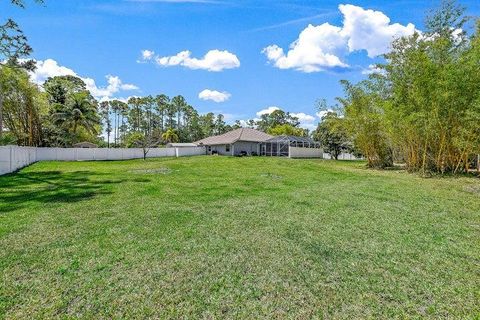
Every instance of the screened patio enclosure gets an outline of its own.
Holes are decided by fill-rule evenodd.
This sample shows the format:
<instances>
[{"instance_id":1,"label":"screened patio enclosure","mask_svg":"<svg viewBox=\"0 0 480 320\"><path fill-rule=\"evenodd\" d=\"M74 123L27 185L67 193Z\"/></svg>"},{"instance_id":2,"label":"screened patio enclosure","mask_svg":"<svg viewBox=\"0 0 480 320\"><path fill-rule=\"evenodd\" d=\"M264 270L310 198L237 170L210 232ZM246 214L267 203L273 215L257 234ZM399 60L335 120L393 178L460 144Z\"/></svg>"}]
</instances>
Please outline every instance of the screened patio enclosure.
<instances>
[{"instance_id":1,"label":"screened patio enclosure","mask_svg":"<svg viewBox=\"0 0 480 320\"><path fill-rule=\"evenodd\" d=\"M320 143L316 142L309 138L305 137L301 137L285 135L281 135L272 138L262 143L260 147L260 155L265 156L271 156L288 157L291 155L289 154L290 150L289 147L304 148L321 148Z\"/></svg>"}]
</instances>

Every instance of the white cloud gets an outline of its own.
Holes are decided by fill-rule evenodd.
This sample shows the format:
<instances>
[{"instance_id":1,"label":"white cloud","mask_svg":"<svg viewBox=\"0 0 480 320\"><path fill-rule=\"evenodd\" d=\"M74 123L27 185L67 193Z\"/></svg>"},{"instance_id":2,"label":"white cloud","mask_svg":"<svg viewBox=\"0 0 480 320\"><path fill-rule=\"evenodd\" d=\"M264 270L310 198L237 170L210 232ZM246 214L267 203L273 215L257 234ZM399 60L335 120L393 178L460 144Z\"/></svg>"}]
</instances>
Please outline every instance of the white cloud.
<instances>
[{"instance_id":1,"label":"white cloud","mask_svg":"<svg viewBox=\"0 0 480 320\"><path fill-rule=\"evenodd\" d=\"M383 13L379 11L368 10L352 5L340 5L339 9L344 18L342 27L334 26L328 23L317 26L310 25L301 32L298 39L291 44L287 53L277 45L271 45L261 50L275 67L282 69L293 69L307 73L323 71L327 69L339 67L345 69L349 65L341 59L350 52L365 50L368 56L372 58L388 52L391 43L395 38L413 34L416 28L412 23L406 26L396 23L390 25L390 19Z\"/></svg>"},{"instance_id":2,"label":"white cloud","mask_svg":"<svg viewBox=\"0 0 480 320\"><path fill-rule=\"evenodd\" d=\"M302 128L307 129L311 131L316 129L317 125L316 124L316 119L314 116L301 112L299 113L290 113L291 116L298 118L300 125L298 125Z\"/></svg>"},{"instance_id":3,"label":"white cloud","mask_svg":"<svg viewBox=\"0 0 480 320\"><path fill-rule=\"evenodd\" d=\"M98 87L94 79L80 76L73 70L67 67L59 65L58 62L52 59L48 59L43 61L37 61L35 72L30 72L31 80L39 85L41 85L50 77L71 75L69 76L76 76L82 79L85 83L87 88L96 99L103 100L107 100L117 93L123 91L139 90L137 86L132 84L125 84L118 76L108 75L106 77L108 85L105 87Z\"/></svg>"},{"instance_id":4,"label":"white cloud","mask_svg":"<svg viewBox=\"0 0 480 320\"><path fill-rule=\"evenodd\" d=\"M266 114L270 114L277 110L282 110L278 107L274 106L270 106L270 107L264 109L257 112L256 114L258 118L262 117L261 116ZM259 119L256 119L256 121L259 120Z\"/></svg>"},{"instance_id":5,"label":"white cloud","mask_svg":"<svg viewBox=\"0 0 480 320\"><path fill-rule=\"evenodd\" d=\"M326 110L322 110L316 113L317 116L320 120L330 112L334 112L334 110L330 109Z\"/></svg>"},{"instance_id":6,"label":"white cloud","mask_svg":"<svg viewBox=\"0 0 480 320\"><path fill-rule=\"evenodd\" d=\"M142 60L147 61L148 61L154 58L155 54L155 52L150 50L142 50L141 55L142 53Z\"/></svg>"},{"instance_id":7,"label":"white cloud","mask_svg":"<svg viewBox=\"0 0 480 320\"><path fill-rule=\"evenodd\" d=\"M325 70L325 68L342 67L349 67L346 63L342 62L337 55L345 45L345 40L341 33L341 28L336 27L326 23L319 26L310 25L300 33L299 37L295 42L290 45L290 49L286 55L284 50L276 45L272 45L267 47L262 51L267 57L277 68L284 69L293 69L307 73Z\"/></svg>"},{"instance_id":8,"label":"white cloud","mask_svg":"<svg viewBox=\"0 0 480 320\"><path fill-rule=\"evenodd\" d=\"M231 94L227 92L220 92L215 90L205 89L199 93L198 97L203 100L211 100L218 103L228 101L231 96Z\"/></svg>"},{"instance_id":9,"label":"white cloud","mask_svg":"<svg viewBox=\"0 0 480 320\"><path fill-rule=\"evenodd\" d=\"M384 74L385 72L385 70L379 68L375 65L374 64L370 64L367 69L362 70L362 74L364 75L368 75L376 73L380 74Z\"/></svg>"},{"instance_id":10,"label":"white cloud","mask_svg":"<svg viewBox=\"0 0 480 320\"><path fill-rule=\"evenodd\" d=\"M339 9L344 16L342 34L348 38L348 47L350 52L361 50L366 50L368 54L371 58L387 53L391 43L397 37L412 35L415 31L415 26L409 23L406 27L398 23L390 24L390 18L380 11L366 10L360 7L348 4L349 5L340 5Z\"/></svg>"},{"instance_id":11,"label":"white cloud","mask_svg":"<svg viewBox=\"0 0 480 320\"><path fill-rule=\"evenodd\" d=\"M301 113L290 113L291 116L298 118L298 120L302 123L312 123L315 121L315 117L304 113L303 112Z\"/></svg>"},{"instance_id":12,"label":"white cloud","mask_svg":"<svg viewBox=\"0 0 480 320\"><path fill-rule=\"evenodd\" d=\"M226 50L222 51L216 49L208 51L201 59L193 58L191 52L187 50L180 52L173 56L155 56L155 52L148 50L142 50L142 60L138 62L146 62L154 59L157 64L163 67L182 66L191 69L199 69L217 72L227 69L231 69L240 67L240 61L236 55Z\"/></svg>"},{"instance_id":13,"label":"white cloud","mask_svg":"<svg viewBox=\"0 0 480 320\"><path fill-rule=\"evenodd\" d=\"M33 82L40 85L44 83L49 77L60 76L67 76L65 75L77 76L77 74L72 70L66 67L58 65L56 61L52 59L48 59L44 61L36 61L36 67L35 71L30 73L30 77Z\"/></svg>"}]
</instances>

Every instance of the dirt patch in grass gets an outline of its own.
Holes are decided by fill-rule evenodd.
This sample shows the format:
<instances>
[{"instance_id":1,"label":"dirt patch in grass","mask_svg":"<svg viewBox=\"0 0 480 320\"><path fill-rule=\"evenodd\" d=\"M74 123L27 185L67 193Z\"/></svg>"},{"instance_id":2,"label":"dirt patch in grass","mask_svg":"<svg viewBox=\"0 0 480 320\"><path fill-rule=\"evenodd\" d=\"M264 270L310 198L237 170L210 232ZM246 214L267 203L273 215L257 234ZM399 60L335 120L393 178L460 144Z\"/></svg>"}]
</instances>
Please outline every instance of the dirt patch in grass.
<instances>
[{"instance_id":1,"label":"dirt patch in grass","mask_svg":"<svg viewBox=\"0 0 480 320\"><path fill-rule=\"evenodd\" d=\"M140 169L130 170L129 172L137 174L161 174L165 175L173 173L173 170L169 168L163 167L161 168L142 169Z\"/></svg>"},{"instance_id":2,"label":"dirt patch in grass","mask_svg":"<svg viewBox=\"0 0 480 320\"><path fill-rule=\"evenodd\" d=\"M270 178L270 179L275 180L279 180L283 179L283 177L279 175L277 175L270 173L265 173L260 175L263 177Z\"/></svg>"},{"instance_id":3,"label":"dirt patch in grass","mask_svg":"<svg viewBox=\"0 0 480 320\"><path fill-rule=\"evenodd\" d=\"M475 194L480 195L480 185L469 185L464 187L464 191L466 191L466 192Z\"/></svg>"}]
</instances>

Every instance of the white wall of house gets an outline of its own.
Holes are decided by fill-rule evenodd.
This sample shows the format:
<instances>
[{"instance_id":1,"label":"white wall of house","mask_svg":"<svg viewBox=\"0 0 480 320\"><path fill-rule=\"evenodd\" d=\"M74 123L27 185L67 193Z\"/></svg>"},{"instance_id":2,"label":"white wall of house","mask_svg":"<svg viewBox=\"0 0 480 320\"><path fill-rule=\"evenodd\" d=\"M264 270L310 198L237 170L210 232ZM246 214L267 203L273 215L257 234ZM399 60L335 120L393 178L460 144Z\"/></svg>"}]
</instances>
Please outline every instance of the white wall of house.
<instances>
[{"instance_id":1,"label":"white wall of house","mask_svg":"<svg viewBox=\"0 0 480 320\"><path fill-rule=\"evenodd\" d=\"M230 151L226 151L228 150L227 145L213 145L215 146L211 146L211 151L209 151L209 154L213 153L214 151L218 153L220 155L232 155L232 149L230 145Z\"/></svg>"},{"instance_id":2,"label":"white wall of house","mask_svg":"<svg viewBox=\"0 0 480 320\"><path fill-rule=\"evenodd\" d=\"M41 148L29 147L5 146L0 148L0 175L10 173L29 165L38 161L86 161L109 160L118 160L139 159L143 158L143 150L138 148L120 148L116 149L98 148ZM185 148L150 148L146 158L167 157L179 157L201 155L205 155L205 147L189 147Z\"/></svg>"},{"instance_id":3,"label":"white wall of house","mask_svg":"<svg viewBox=\"0 0 480 320\"><path fill-rule=\"evenodd\" d=\"M312 148L292 147L290 145L289 150L289 157L292 158L323 158L323 149L319 148Z\"/></svg>"},{"instance_id":4,"label":"white wall of house","mask_svg":"<svg viewBox=\"0 0 480 320\"><path fill-rule=\"evenodd\" d=\"M258 154L257 155L261 152L259 148L260 144L256 142L239 141L234 143L234 155L238 155L243 151L247 152L248 155L251 155L253 151L254 152Z\"/></svg>"}]
</instances>

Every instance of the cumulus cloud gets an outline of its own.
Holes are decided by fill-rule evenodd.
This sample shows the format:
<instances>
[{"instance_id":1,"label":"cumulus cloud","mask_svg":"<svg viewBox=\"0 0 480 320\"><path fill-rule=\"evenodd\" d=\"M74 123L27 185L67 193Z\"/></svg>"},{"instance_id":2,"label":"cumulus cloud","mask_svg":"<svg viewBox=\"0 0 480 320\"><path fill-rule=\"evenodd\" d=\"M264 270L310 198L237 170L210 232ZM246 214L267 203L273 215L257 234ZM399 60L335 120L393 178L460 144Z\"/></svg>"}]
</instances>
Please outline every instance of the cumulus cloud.
<instances>
[{"instance_id":1,"label":"cumulus cloud","mask_svg":"<svg viewBox=\"0 0 480 320\"><path fill-rule=\"evenodd\" d=\"M221 50L214 49L209 51L201 58L196 58L192 57L192 53L188 50L182 51L173 56L155 56L155 52L148 50L142 50L142 60L139 62L147 62L151 60L155 61L157 65L164 67L181 66L191 69L200 69L215 72L219 72L227 69L231 69L240 67L240 61L236 55L226 50L221 51Z\"/></svg>"},{"instance_id":2,"label":"cumulus cloud","mask_svg":"<svg viewBox=\"0 0 480 320\"><path fill-rule=\"evenodd\" d=\"M340 5L339 9L344 16L344 20L342 32L348 39L348 47L350 52L361 50L366 50L369 57L373 58L380 55L387 53L393 40L398 37L412 35L415 31L415 26L409 23L406 27L398 23L390 24L390 18L380 11L366 10L360 7L352 5Z\"/></svg>"},{"instance_id":3,"label":"cumulus cloud","mask_svg":"<svg viewBox=\"0 0 480 320\"><path fill-rule=\"evenodd\" d=\"M282 110L278 107L274 106L270 106L257 112L256 115L260 118L261 116L266 114L270 114L277 110Z\"/></svg>"},{"instance_id":4,"label":"cumulus cloud","mask_svg":"<svg viewBox=\"0 0 480 320\"><path fill-rule=\"evenodd\" d=\"M210 100L218 103L228 101L231 96L231 94L227 92L220 92L215 90L205 89L199 93L198 97L203 100Z\"/></svg>"},{"instance_id":5,"label":"cumulus cloud","mask_svg":"<svg viewBox=\"0 0 480 320\"><path fill-rule=\"evenodd\" d=\"M149 50L142 50L141 55L142 53L142 60L148 61L152 59L153 57L154 59L155 53L156 52Z\"/></svg>"},{"instance_id":6,"label":"cumulus cloud","mask_svg":"<svg viewBox=\"0 0 480 320\"><path fill-rule=\"evenodd\" d=\"M96 99L103 100L107 100L117 93L124 91L138 90L139 89L136 85L123 83L121 79L117 76L109 75L106 76L107 83L107 87L98 87L94 79L80 76L73 70L67 67L59 65L58 62L52 59L48 59L43 61L37 61L36 64L37 67L34 72L30 72L30 77L33 82L41 85L50 77L71 75L69 76L76 76L82 79L85 83L87 88Z\"/></svg>"},{"instance_id":7,"label":"cumulus cloud","mask_svg":"<svg viewBox=\"0 0 480 320\"><path fill-rule=\"evenodd\" d=\"M317 26L310 25L301 32L298 39L291 44L287 53L277 45L271 45L261 50L275 67L282 69L294 69L306 73L322 71L333 68L347 68L348 64L342 60L348 53L365 50L371 59L388 52L391 42L396 38L413 34L416 27L410 23L405 26L397 23L391 24L390 18L380 11L367 10L357 6L347 4L338 6L343 16L343 26L334 26L328 23Z\"/></svg>"},{"instance_id":8,"label":"cumulus cloud","mask_svg":"<svg viewBox=\"0 0 480 320\"><path fill-rule=\"evenodd\" d=\"M362 74L364 75L368 75L376 73L379 74L384 74L385 72L385 70L379 68L375 65L374 64L370 64L368 67L368 68L362 70Z\"/></svg>"},{"instance_id":9,"label":"cumulus cloud","mask_svg":"<svg viewBox=\"0 0 480 320\"><path fill-rule=\"evenodd\" d=\"M291 113L291 116L298 118L298 120L302 123L312 123L315 121L315 117L304 113L303 112L301 113Z\"/></svg>"},{"instance_id":10,"label":"cumulus cloud","mask_svg":"<svg viewBox=\"0 0 480 320\"><path fill-rule=\"evenodd\" d=\"M322 71L326 68L341 67L349 67L346 63L342 62L338 56L345 45L345 40L341 33L341 28L336 27L326 23L319 26L310 25L300 33L299 37L295 42L290 45L290 50L285 54L284 50L275 44L267 47L262 51L267 57L277 68L284 69L295 69L306 73Z\"/></svg>"},{"instance_id":11,"label":"cumulus cloud","mask_svg":"<svg viewBox=\"0 0 480 320\"><path fill-rule=\"evenodd\" d=\"M322 110L316 113L317 116L321 121L328 113L333 112L335 111L331 109L330 109L326 110Z\"/></svg>"}]
</instances>

